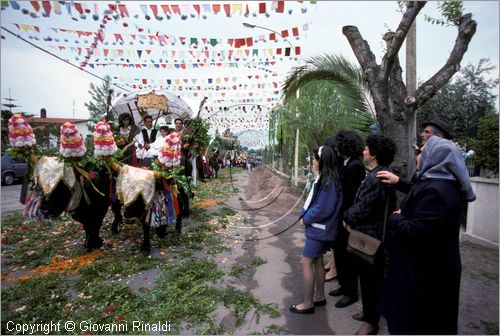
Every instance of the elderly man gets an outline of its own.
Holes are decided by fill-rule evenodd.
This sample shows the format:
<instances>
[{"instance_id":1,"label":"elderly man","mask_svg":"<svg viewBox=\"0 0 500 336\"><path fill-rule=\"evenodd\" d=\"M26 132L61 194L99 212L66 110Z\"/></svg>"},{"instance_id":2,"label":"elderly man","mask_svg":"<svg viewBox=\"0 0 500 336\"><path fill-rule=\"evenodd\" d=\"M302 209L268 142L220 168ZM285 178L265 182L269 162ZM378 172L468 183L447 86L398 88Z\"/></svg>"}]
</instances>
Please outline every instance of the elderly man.
<instances>
[{"instance_id":1,"label":"elderly man","mask_svg":"<svg viewBox=\"0 0 500 336\"><path fill-rule=\"evenodd\" d=\"M427 140L433 135L446 139L451 140L452 138L452 127L450 123L445 119L441 117L436 117L436 118L423 122L422 125L424 128L421 134L422 145L424 145Z\"/></svg>"}]
</instances>

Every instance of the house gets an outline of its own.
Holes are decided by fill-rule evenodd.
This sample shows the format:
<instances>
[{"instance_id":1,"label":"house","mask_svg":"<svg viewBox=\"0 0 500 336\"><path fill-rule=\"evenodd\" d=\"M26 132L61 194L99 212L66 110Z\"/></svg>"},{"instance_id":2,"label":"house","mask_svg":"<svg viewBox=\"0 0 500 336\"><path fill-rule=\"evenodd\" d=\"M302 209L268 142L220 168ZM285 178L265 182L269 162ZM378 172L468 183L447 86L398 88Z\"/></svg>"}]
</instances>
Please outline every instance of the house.
<instances>
[{"instance_id":1,"label":"house","mask_svg":"<svg viewBox=\"0 0 500 336\"><path fill-rule=\"evenodd\" d=\"M35 133L38 130L42 130L46 128L50 125L57 125L57 131L53 130L48 135L48 143L45 144L49 147L53 147L58 146L59 138L59 129L61 125L67 122L70 122L76 125L80 134L84 140L90 133L87 126L88 119L62 118L33 117L27 118Z\"/></svg>"}]
</instances>

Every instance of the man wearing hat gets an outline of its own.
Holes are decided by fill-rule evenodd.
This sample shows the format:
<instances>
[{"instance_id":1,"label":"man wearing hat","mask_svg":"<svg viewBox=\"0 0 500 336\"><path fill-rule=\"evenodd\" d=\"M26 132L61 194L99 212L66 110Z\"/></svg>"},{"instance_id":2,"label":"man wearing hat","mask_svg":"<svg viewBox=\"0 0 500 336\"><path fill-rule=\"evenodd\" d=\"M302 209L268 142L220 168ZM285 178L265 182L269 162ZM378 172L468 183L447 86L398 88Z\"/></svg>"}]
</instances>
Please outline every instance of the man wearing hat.
<instances>
[{"instance_id":1,"label":"man wearing hat","mask_svg":"<svg viewBox=\"0 0 500 336\"><path fill-rule=\"evenodd\" d=\"M452 138L452 127L450 123L445 119L441 117L438 117L431 119L422 123L422 127L425 127L421 134L422 146L425 145L426 141L433 135L446 139L451 140Z\"/></svg>"}]
</instances>

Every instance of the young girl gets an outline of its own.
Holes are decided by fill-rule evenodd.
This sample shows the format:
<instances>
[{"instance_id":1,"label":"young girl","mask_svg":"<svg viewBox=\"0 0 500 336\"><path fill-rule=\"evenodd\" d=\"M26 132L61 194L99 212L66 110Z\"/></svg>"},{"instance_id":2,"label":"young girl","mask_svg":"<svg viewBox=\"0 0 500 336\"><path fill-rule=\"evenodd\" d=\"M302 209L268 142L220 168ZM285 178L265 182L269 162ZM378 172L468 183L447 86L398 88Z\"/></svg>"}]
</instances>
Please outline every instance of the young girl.
<instances>
[{"instance_id":1,"label":"young girl","mask_svg":"<svg viewBox=\"0 0 500 336\"><path fill-rule=\"evenodd\" d=\"M168 126L161 126L159 129L159 134L156 138L154 143L150 146L154 151L154 156L158 156L161 149L165 144L166 137L170 134Z\"/></svg>"},{"instance_id":2,"label":"young girl","mask_svg":"<svg viewBox=\"0 0 500 336\"><path fill-rule=\"evenodd\" d=\"M324 306L326 302L324 291L325 274L323 260L323 254L327 252L331 242L335 241L340 223L340 211L342 200L340 177L337 168L336 156L333 150L327 145L313 150L313 165L318 169L319 174L305 203L301 216L301 222L305 227L305 234L306 238L303 252L302 261L304 280L304 299L302 303L290 307L291 312L299 314L310 314L314 313L315 306Z\"/></svg>"}]
</instances>

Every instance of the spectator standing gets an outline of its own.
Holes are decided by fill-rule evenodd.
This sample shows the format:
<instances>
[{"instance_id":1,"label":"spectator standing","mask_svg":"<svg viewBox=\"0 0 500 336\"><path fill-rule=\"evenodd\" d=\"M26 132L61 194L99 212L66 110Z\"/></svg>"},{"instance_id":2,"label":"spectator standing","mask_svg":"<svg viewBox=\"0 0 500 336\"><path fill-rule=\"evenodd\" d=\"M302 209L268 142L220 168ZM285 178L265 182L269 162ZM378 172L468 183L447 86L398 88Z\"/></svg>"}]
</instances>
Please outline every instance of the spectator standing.
<instances>
[{"instance_id":1,"label":"spectator standing","mask_svg":"<svg viewBox=\"0 0 500 336\"><path fill-rule=\"evenodd\" d=\"M360 136L352 131L339 131L335 136L326 140L326 144L335 149L340 157L339 163L341 164L340 173L342 185L343 198L342 207L342 214L353 205L358 189L366 175L365 167L361 159L363 156L364 142ZM326 281L333 276L332 268L336 266L336 270L340 287L328 293L332 296L344 295L334 306L340 308L346 307L354 303L358 300L358 277L355 256L347 251L348 231L342 225L339 229L338 239L335 242L333 250L334 261L330 269L326 275Z\"/></svg>"},{"instance_id":2,"label":"spectator standing","mask_svg":"<svg viewBox=\"0 0 500 336\"><path fill-rule=\"evenodd\" d=\"M394 184L398 190L409 192L407 196L402 202L401 208L389 217L389 229L394 232L390 251L389 268L380 306L382 313L387 320L389 332L393 334L456 334L458 313L461 270L461 261L459 247L459 233L461 208L464 200L470 202L475 199L466 167L458 147L451 141L436 136L432 136L427 139L418 164L416 177L411 185L404 180L400 180L385 172L378 173L384 183Z\"/></svg>"},{"instance_id":3,"label":"spectator standing","mask_svg":"<svg viewBox=\"0 0 500 336\"><path fill-rule=\"evenodd\" d=\"M395 198L395 193L392 189L388 189L376 176L378 171L385 170L393 161L396 149L395 143L389 138L381 134L368 136L363 154L364 161L370 170L358 190L354 203L344 214L344 221L352 228L369 235L379 240L383 240L383 227L385 212L385 205L388 201L390 211L394 210ZM377 306L383 286L384 279L385 257L384 249L380 247L376 254L374 264L369 264L360 258L356 258L355 265L359 273L363 310L362 317L355 314L353 318L364 321L355 334L363 335L376 334L378 330L378 325L380 314L377 310Z\"/></svg>"},{"instance_id":4,"label":"spectator standing","mask_svg":"<svg viewBox=\"0 0 500 336\"><path fill-rule=\"evenodd\" d=\"M313 150L313 164L318 168L319 174L304 205L301 215L301 222L305 227L305 245L303 250L302 263L304 282L304 297L302 303L290 306L290 312L298 314L313 314L316 306L323 306L327 304L324 294L324 273L323 254L328 250L331 241L336 240L340 219L340 211L342 200L340 177L338 172L335 153L330 147L324 146Z\"/></svg>"}]
</instances>

